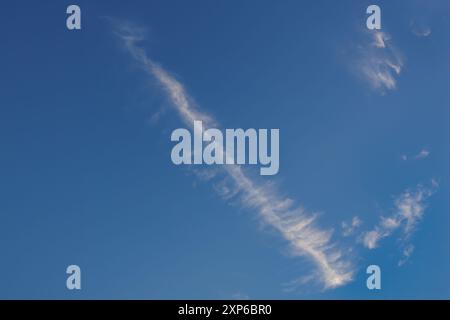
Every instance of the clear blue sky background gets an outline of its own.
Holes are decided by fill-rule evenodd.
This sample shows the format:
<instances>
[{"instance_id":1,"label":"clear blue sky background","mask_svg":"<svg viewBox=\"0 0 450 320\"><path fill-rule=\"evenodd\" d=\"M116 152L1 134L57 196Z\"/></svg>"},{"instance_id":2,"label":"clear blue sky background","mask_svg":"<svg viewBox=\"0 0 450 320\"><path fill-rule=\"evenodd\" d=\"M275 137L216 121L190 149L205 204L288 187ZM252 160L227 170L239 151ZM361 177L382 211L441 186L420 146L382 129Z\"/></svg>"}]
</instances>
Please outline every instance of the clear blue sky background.
<instances>
[{"instance_id":1,"label":"clear blue sky background","mask_svg":"<svg viewBox=\"0 0 450 320\"><path fill-rule=\"evenodd\" d=\"M446 1L194 1L75 1L82 9L82 31L68 31L65 25L67 1L3 1L0 7L1 50L0 74L0 298L201 298L226 299L239 296L257 299L450 298L450 224L448 192L450 77L450 4ZM170 132L183 125L170 109L163 93L123 50L108 21L111 17L132 22L149 30L145 48L151 57L176 75L203 110L213 114L225 128L280 128L280 174L262 179L279 184L279 190L310 210L322 212L318 222L321 228L333 229L340 245L354 249L355 280L339 288L323 291L307 284L287 293L282 285L304 275L312 267L305 259L290 256L285 242L269 228L262 228L256 212L222 200L208 182L200 181L185 168L172 165ZM366 250L356 238L340 238L340 224L356 215L364 221L359 232L370 229L392 209L395 197L420 183L427 184L433 178L439 180L439 189L427 202L426 211L411 240L416 250L405 265L398 267L399 247L395 236L384 239L376 250ZM382 6L382 26L404 57L404 69L396 78L397 89L384 92L374 89L352 70L355 48L370 37L365 28L367 6L373 2ZM372 263L382 267L382 291L367 291L365 268ZM76 264L82 268L82 291L68 291L65 286L67 265ZM431 29L431 34L421 38L412 32L415 21ZM426 159L412 159L424 148L431 153ZM150 119L163 109L157 122ZM401 160L405 153L411 160Z\"/></svg>"}]
</instances>

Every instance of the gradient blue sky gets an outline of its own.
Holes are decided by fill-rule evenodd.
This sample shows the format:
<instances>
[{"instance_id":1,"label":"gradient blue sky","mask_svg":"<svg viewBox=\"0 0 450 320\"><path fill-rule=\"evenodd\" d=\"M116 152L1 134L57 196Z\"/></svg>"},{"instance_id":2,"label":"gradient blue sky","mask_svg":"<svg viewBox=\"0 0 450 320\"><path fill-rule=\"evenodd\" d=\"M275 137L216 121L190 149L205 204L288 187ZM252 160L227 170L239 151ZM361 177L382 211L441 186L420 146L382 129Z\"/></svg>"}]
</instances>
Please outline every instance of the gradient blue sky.
<instances>
[{"instance_id":1,"label":"gradient blue sky","mask_svg":"<svg viewBox=\"0 0 450 320\"><path fill-rule=\"evenodd\" d=\"M4 1L0 6L2 42L0 68L0 298L170 298L335 299L450 298L450 222L448 192L450 76L450 2L442 0L424 1L192 1L75 1L82 9L82 31L68 31L65 25L67 1ZM353 279L340 287L324 290L317 278L286 291L286 284L319 271L308 257L292 256L287 242L273 228L263 223L255 209L245 207L237 198L227 201L215 191L216 181L204 181L189 169L172 165L170 131L183 125L161 85L134 60L113 31L122 23L146 29L146 38L139 46L182 84L201 110L214 116L224 128L280 128L280 173L275 176L253 178L259 184L273 183L281 197L288 197L311 213L320 212L314 225L321 230L333 230L332 243L352 266ZM433 194L416 205L424 212L407 232L395 204L406 191ZM383 45L366 28L366 7L371 4L381 5ZM380 226L381 217L397 219L398 224L373 250L366 247L363 240L368 231L386 232ZM82 291L67 291L65 268L72 263L82 268ZM365 268L372 263L382 267L382 291L367 290ZM363 223L348 236L343 235L342 224L357 216ZM404 264L399 266L405 247L413 245L415 250Z\"/></svg>"}]
</instances>

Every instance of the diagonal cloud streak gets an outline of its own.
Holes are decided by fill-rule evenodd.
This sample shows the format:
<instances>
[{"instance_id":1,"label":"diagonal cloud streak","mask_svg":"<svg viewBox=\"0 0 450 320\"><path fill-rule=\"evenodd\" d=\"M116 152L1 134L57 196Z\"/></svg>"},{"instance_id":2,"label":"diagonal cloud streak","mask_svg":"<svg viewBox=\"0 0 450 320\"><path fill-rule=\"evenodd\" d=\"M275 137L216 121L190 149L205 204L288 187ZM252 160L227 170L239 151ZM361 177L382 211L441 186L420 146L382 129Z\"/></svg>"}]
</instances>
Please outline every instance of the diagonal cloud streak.
<instances>
[{"instance_id":1,"label":"diagonal cloud streak","mask_svg":"<svg viewBox=\"0 0 450 320\"><path fill-rule=\"evenodd\" d=\"M316 267L313 273L315 278L323 285L324 289L334 288L343 285L352 280L353 271L350 263L344 259L342 252L331 241L332 231L319 229L316 225L316 215L307 213L303 208L294 208L292 199L281 197L271 188L256 181L243 171L241 167L236 165L226 165L221 167L226 177L233 185L233 192L226 188L225 196L239 194L240 200L243 206L255 209L264 222L278 231L291 247L293 255L307 257ZM198 110L182 84L148 56L143 48L139 46L139 42L145 39L142 32L136 28L121 24L116 26L117 34L133 58L143 67L146 72L156 79L166 92L171 103L182 121L192 129L194 120L202 120L205 127L218 126L213 118ZM213 171L212 176L217 175Z\"/></svg>"}]
</instances>

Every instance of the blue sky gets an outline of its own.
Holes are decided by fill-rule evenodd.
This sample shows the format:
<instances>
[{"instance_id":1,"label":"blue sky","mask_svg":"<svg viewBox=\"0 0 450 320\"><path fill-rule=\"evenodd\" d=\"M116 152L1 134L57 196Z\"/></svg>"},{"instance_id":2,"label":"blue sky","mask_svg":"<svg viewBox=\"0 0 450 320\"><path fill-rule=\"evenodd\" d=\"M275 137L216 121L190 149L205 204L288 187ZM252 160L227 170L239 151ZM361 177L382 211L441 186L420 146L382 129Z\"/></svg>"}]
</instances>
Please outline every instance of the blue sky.
<instances>
[{"instance_id":1,"label":"blue sky","mask_svg":"<svg viewBox=\"0 0 450 320\"><path fill-rule=\"evenodd\" d=\"M3 46L0 62L0 218L0 298L108 298L311 299L450 298L450 241L448 208L449 148L447 143L450 96L450 4L445 1L376 1L382 12L382 30L366 30L366 8L375 1L133 1L78 1L82 14L82 30L66 30L66 7L73 3L17 1L2 4L0 24ZM261 177L251 165L239 169L175 166L170 160L172 130L186 126L169 84L182 86L193 113L212 116L223 128L280 128L280 170L277 175ZM299 224L273 225L263 213L288 200L293 203L284 211ZM65 268L72 263L82 267L82 291L67 291ZM377 263L382 269L382 291L369 291L366 287L366 266ZM252 190L242 189L230 200L220 190L232 190L245 178L262 196L248 200ZM314 222L294 234L300 241L289 239L292 229L314 215ZM136 53L145 54L146 61L136 57Z\"/></svg>"}]
</instances>

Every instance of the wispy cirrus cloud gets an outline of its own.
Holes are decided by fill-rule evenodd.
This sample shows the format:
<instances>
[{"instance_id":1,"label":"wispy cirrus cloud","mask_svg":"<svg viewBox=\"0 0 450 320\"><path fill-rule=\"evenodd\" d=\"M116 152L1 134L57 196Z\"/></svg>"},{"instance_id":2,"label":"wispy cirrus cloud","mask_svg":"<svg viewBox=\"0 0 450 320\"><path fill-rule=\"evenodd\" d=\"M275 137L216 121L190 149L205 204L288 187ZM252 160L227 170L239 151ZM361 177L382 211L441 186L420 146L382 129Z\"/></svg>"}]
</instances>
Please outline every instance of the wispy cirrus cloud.
<instances>
[{"instance_id":1,"label":"wispy cirrus cloud","mask_svg":"<svg viewBox=\"0 0 450 320\"><path fill-rule=\"evenodd\" d=\"M357 48L356 56L352 64L357 73L363 80L369 84L371 88L383 94L390 90L397 89L397 79L402 71L404 64L404 60L401 53L393 44L390 35L384 32L378 31L371 31L362 43Z\"/></svg>"},{"instance_id":2,"label":"wispy cirrus cloud","mask_svg":"<svg viewBox=\"0 0 450 320\"><path fill-rule=\"evenodd\" d=\"M398 266L401 266L405 264L409 259L413 253L415 249L414 245L410 244L409 244L404 247L402 252L402 256L398 263Z\"/></svg>"},{"instance_id":3,"label":"wispy cirrus cloud","mask_svg":"<svg viewBox=\"0 0 450 320\"><path fill-rule=\"evenodd\" d=\"M361 226L362 222L362 221L358 216L354 216L350 222L344 221L341 224L342 231L342 235L345 237L347 237L351 235Z\"/></svg>"},{"instance_id":4,"label":"wispy cirrus cloud","mask_svg":"<svg viewBox=\"0 0 450 320\"><path fill-rule=\"evenodd\" d=\"M387 217L381 217L379 222L373 229L362 234L361 239L363 245L369 249L374 249L378 247L381 240L390 236L399 231L399 238L402 249L402 257L398 264L403 265L411 255L415 247L410 242L410 238L416 228L417 224L421 221L426 209L426 200L435 192L438 187L438 183L432 179L431 186L427 187L419 185L413 190L407 190L397 197L394 202L395 206L393 214Z\"/></svg>"},{"instance_id":5,"label":"wispy cirrus cloud","mask_svg":"<svg viewBox=\"0 0 450 320\"><path fill-rule=\"evenodd\" d=\"M430 154L430 151L426 149L422 149L418 154L413 157L416 159L423 159L427 158Z\"/></svg>"},{"instance_id":6,"label":"wispy cirrus cloud","mask_svg":"<svg viewBox=\"0 0 450 320\"><path fill-rule=\"evenodd\" d=\"M231 295L231 299L234 300L248 300L250 299L249 295L246 294L241 292L236 292Z\"/></svg>"},{"instance_id":7,"label":"wispy cirrus cloud","mask_svg":"<svg viewBox=\"0 0 450 320\"><path fill-rule=\"evenodd\" d=\"M429 37L432 33L431 23L434 19L435 13L442 12L436 8L434 9L427 8L426 13L424 8L416 8L417 12L413 12L414 18L411 19L410 26L411 33L420 38L424 38Z\"/></svg>"},{"instance_id":8,"label":"wispy cirrus cloud","mask_svg":"<svg viewBox=\"0 0 450 320\"><path fill-rule=\"evenodd\" d=\"M418 37L427 37L431 35L432 31L430 27L426 25L421 25L413 24L411 28L412 31L414 35L415 35Z\"/></svg>"},{"instance_id":9,"label":"wispy cirrus cloud","mask_svg":"<svg viewBox=\"0 0 450 320\"><path fill-rule=\"evenodd\" d=\"M408 154L403 154L401 157L401 159L405 161L410 160L421 160L425 159L429 157L431 153L428 149L424 148L417 153L417 154L410 156L406 155Z\"/></svg>"},{"instance_id":10,"label":"wispy cirrus cloud","mask_svg":"<svg viewBox=\"0 0 450 320\"><path fill-rule=\"evenodd\" d=\"M212 179L222 173L225 178L224 182L219 183L216 189L224 198L229 199L238 197L241 204L246 207L252 208L257 211L263 222L278 231L281 236L289 243L293 256L300 256L308 258L314 265L314 278L322 283L324 288L332 288L340 286L350 281L353 274L352 266L335 243L332 242L332 230L321 230L317 225L317 214L307 212L301 207L295 207L293 200L280 196L273 186L262 184L249 176L240 166L234 165L221 166L221 170L208 172L208 179ZM193 104L191 99L182 83L149 57L146 52L139 44L145 38L141 29L126 24L114 22L116 33L127 50L146 72L154 78L163 88L180 119L188 126L192 128L194 120L202 120L205 127L218 127L217 121L203 112Z\"/></svg>"}]
</instances>

